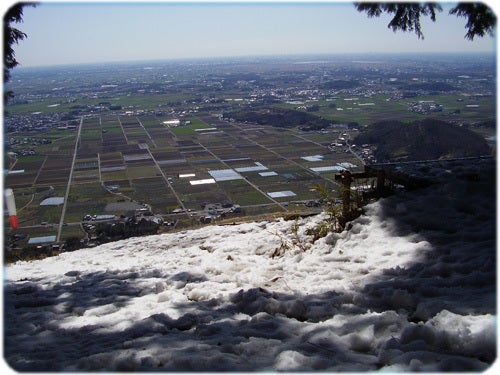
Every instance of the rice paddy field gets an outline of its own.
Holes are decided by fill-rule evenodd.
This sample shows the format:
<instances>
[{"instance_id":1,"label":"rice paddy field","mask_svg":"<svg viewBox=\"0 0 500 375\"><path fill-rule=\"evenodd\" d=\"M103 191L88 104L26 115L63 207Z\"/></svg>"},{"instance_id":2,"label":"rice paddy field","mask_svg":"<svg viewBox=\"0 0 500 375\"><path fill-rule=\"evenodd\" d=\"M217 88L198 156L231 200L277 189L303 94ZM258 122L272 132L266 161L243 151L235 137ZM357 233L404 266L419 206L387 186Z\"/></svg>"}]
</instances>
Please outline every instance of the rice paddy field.
<instances>
[{"instance_id":1,"label":"rice paddy field","mask_svg":"<svg viewBox=\"0 0 500 375\"><path fill-rule=\"evenodd\" d=\"M78 233L78 224L84 215L122 215L131 213L125 207L116 203L133 202L149 206L154 214L166 217L182 217L184 222L193 224L198 220L189 217L206 205L230 203L240 205L245 215L257 215L303 209L305 202L319 198L311 186L326 184L335 191L334 171L316 172L315 168L336 166L347 162L352 170L360 169L362 162L346 150L332 151L327 147L340 135L335 130L327 134L309 133L243 124L225 122L214 116L207 114L203 116L189 118L178 124L172 125L171 119L149 116L106 115L83 118L77 130L61 132L60 137L53 131L51 144L39 147L37 155L19 156L6 177L6 185L14 189L21 229L32 235L35 228L44 235L54 235L63 214L63 204L44 206L40 204L47 198L67 196L64 217L62 240Z\"/></svg>"}]
</instances>

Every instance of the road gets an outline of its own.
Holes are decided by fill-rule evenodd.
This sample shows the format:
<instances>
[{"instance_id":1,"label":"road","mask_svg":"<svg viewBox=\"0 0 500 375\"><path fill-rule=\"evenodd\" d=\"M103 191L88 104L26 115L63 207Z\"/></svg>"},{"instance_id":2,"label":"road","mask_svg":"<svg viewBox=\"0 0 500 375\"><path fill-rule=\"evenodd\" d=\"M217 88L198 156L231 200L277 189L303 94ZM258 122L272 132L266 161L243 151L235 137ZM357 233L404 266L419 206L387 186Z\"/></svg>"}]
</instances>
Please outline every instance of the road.
<instances>
[{"instance_id":1,"label":"road","mask_svg":"<svg viewBox=\"0 0 500 375\"><path fill-rule=\"evenodd\" d=\"M184 204L184 203L180 198L173 187L172 186L169 180L161 168L159 164L152 153L148 146L147 150L156 166L165 182L172 192L176 198L183 211L187 214L187 209Z\"/></svg>"},{"instance_id":2,"label":"road","mask_svg":"<svg viewBox=\"0 0 500 375\"><path fill-rule=\"evenodd\" d=\"M67 185L60 219L56 238L56 242L60 242L63 226L68 225L80 225L80 223L65 223L65 216L70 189L73 176L74 168L77 156L83 124L83 118L82 116L78 129L70 172ZM283 156L262 144L259 143L246 134L245 130L238 127L238 129L248 141L276 155L277 157L295 165L298 167L316 175L322 179L328 181L333 184L337 185L337 182L308 169L299 163ZM154 156L148 148L148 152L165 182L172 192L182 209L184 214L190 216L187 209L165 174L158 163ZM244 180L257 191L258 191L268 199L278 206L285 211L289 211L285 204L270 197L256 185L247 179ZM219 158L211 152L212 151L201 144L199 145L216 158ZM140 124L144 129L149 138L154 142L145 128ZM299 138L306 140L308 140L297 134L293 134ZM327 147L316 142L312 142L325 148ZM38 227L37 225L29 227ZM359 156L352 152L353 155ZM348 144L349 150L351 146Z\"/></svg>"},{"instance_id":3,"label":"road","mask_svg":"<svg viewBox=\"0 0 500 375\"><path fill-rule=\"evenodd\" d=\"M271 153L277 156L278 158L283 159L290 163L295 165L300 168L310 173L314 174L320 178L338 186L338 183L334 180L328 178L322 175L318 172L316 172L310 169L305 167L299 163L282 155L278 153L272 149L256 141L251 137L246 134L245 130L238 126L233 124L231 124L233 127L237 127L247 140L262 148ZM297 137L316 144L322 147L327 149L327 147L319 143L310 141L310 140L301 137L296 134L293 135Z\"/></svg>"},{"instance_id":4,"label":"road","mask_svg":"<svg viewBox=\"0 0 500 375\"><path fill-rule=\"evenodd\" d=\"M256 185L250 181L246 178L244 180L251 186L256 190L258 191L268 199L272 201L279 206L285 211L289 211L288 210L283 204L276 200L271 197L263 191ZM233 169L231 167L216 155L210 150L200 143L198 144L202 147L215 158L219 160L226 168L231 169Z\"/></svg>"},{"instance_id":5,"label":"road","mask_svg":"<svg viewBox=\"0 0 500 375\"><path fill-rule=\"evenodd\" d=\"M62 210L56 238L56 242L60 242L61 234L65 219L65 215L71 184L75 164L77 156L78 147L80 140L81 132L83 125L83 117L81 117L75 144L71 166L66 189Z\"/></svg>"}]
</instances>

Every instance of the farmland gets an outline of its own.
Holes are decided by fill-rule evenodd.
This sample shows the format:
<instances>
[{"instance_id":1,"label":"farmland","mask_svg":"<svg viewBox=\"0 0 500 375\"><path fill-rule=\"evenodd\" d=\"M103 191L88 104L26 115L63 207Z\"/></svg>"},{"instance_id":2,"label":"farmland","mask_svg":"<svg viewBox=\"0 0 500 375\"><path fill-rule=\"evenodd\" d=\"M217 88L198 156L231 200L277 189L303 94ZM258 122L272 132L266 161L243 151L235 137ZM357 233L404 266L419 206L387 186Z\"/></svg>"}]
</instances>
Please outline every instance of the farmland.
<instances>
[{"instance_id":1,"label":"farmland","mask_svg":"<svg viewBox=\"0 0 500 375\"><path fill-rule=\"evenodd\" d=\"M322 143L306 139L313 134L295 131L284 131L268 127L229 123L209 114L187 120L189 124L169 128L161 119L148 117L109 115L82 118L80 135L64 136L65 142L77 143L75 159L60 152L56 138L44 156L18 157L11 167L13 171L22 169L23 173L8 174L5 183L17 192L20 221L29 233L43 222L42 235L56 235L61 213L61 206L40 207L40 200L50 196L64 196L71 170L73 169L64 221L76 224L86 214L94 215L111 214L118 216L128 213L112 203L135 202L148 205L155 215L178 217L187 225L197 223L197 213L206 205L228 202L241 207L243 214L262 214L300 209L304 210L304 203L318 198L317 193L311 190L311 186L327 183L334 190L334 172L316 173L310 168L348 162L358 169L363 165L357 157L344 151L334 152L327 147L344 129L332 130ZM215 171L235 171L230 177L212 178ZM310 162L302 158L313 155L323 155L322 161ZM274 198L268 193L290 191L291 195ZM63 229L61 240L65 238L67 232L74 235L74 228L68 226ZM182 214L172 212L180 208Z\"/></svg>"},{"instance_id":2,"label":"farmland","mask_svg":"<svg viewBox=\"0 0 500 375\"><path fill-rule=\"evenodd\" d=\"M431 117L468 127L488 138L495 134L496 102L490 61L462 59L462 66L457 66L453 59L433 63L426 60L402 63L396 59L375 67L364 64L353 65L339 59L326 63L298 64L280 59L263 62L191 63L187 71L183 62L155 62L143 70L134 65L115 72L111 68L87 66L74 75L68 70L61 74L55 67L44 72L53 85L35 79L37 72L27 70L14 75L11 89L16 93L16 99L7 106L4 128L6 144L4 152L5 186L14 189L20 226L16 233L27 237L17 245L24 246L30 237L53 237L60 243L75 237L90 241L90 235L83 231L82 220L85 216L125 218L133 216L142 209L165 222L175 224L161 229L182 228L220 220L233 221L242 217L316 212L323 208L308 204L320 198L311 186L326 185L333 196L339 195L334 175L344 168L361 172L365 161L351 148L350 141L366 126L381 120L411 121ZM422 89L422 84L411 91L416 82L451 82L455 90L436 92ZM65 204L42 204L48 198L62 198ZM271 116L282 116L279 124ZM341 83L349 88L337 88Z\"/></svg>"}]
</instances>

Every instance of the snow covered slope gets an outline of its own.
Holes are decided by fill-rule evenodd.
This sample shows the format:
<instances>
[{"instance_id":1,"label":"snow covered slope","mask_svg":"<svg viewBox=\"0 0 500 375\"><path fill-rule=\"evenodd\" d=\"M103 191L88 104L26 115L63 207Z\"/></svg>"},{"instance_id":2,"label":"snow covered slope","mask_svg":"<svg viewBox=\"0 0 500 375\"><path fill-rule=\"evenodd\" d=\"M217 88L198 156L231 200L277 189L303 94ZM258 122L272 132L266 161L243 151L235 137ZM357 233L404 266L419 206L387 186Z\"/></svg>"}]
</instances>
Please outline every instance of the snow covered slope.
<instances>
[{"instance_id":1,"label":"snow covered slope","mask_svg":"<svg viewBox=\"0 0 500 375\"><path fill-rule=\"evenodd\" d=\"M415 172L435 177L439 183L429 188L409 193L401 193L369 205L364 215L352 222L352 228L340 234L331 234L313 243L304 232L324 219L322 215L297 221L257 222L231 226L207 226L197 230L131 239L73 252L39 261L19 262L4 268L4 356L11 368L24 371L169 370L256 371L298 370L315 371L415 370L436 371L483 370L489 367L496 357L495 163L489 159L473 162L417 165ZM279 247L286 250L282 256L273 258L271 254Z\"/></svg>"}]
</instances>

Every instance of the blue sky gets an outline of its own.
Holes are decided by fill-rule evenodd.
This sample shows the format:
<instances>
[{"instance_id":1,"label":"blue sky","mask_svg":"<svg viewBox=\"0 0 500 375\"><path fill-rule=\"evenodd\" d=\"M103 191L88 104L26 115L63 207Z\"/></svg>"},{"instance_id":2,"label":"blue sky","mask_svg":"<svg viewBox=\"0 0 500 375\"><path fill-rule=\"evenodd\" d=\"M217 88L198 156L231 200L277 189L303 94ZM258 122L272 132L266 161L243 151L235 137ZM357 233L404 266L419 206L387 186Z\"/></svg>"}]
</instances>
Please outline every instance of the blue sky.
<instances>
[{"instance_id":1,"label":"blue sky","mask_svg":"<svg viewBox=\"0 0 500 375\"><path fill-rule=\"evenodd\" d=\"M425 39L420 41L414 33L394 32L386 27L390 17L368 18L366 14L356 11L352 2L261 2L106 2L42 2L35 8L25 8L23 23L16 26L29 36L16 47L16 57L22 66L37 66L97 62L128 61L205 57L267 55L402 52L490 52L496 50L496 39L490 37L478 38L472 42L464 39L466 19L448 15L449 3L442 3L443 11L438 14L437 21L433 23L427 19L421 20Z\"/></svg>"}]
</instances>

